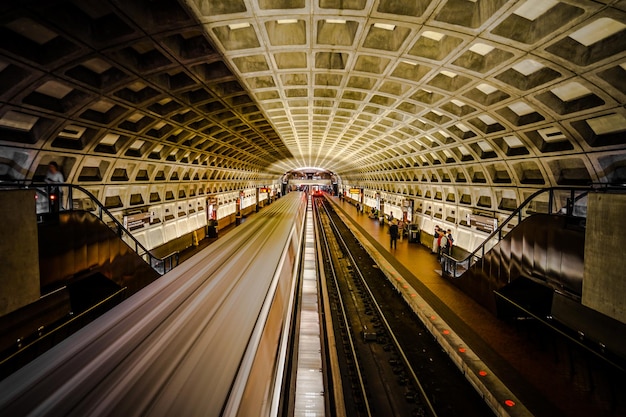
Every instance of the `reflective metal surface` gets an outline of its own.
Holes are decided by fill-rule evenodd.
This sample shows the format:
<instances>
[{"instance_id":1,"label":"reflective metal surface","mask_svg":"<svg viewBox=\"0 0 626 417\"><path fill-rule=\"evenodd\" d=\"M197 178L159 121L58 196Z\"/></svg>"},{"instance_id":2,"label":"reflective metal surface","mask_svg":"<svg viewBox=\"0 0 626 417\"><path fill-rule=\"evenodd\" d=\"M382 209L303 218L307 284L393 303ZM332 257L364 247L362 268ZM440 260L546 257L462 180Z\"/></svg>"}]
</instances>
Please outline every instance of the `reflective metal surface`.
<instances>
[{"instance_id":1,"label":"reflective metal surface","mask_svg":"<svg viewBox=\"0 0 626 417\"><path fill-rule=\"evenodd\" d=\"M153 269L105 224L95 216L87 212L75 211L58 213L58 222L53 221L40 224L39 229L40 278L42 293L58 288L69 282L94 273L99 272L122 287L127 287L130 295L159 277L158 273Z\"/></svg>"},{"instance_id":2,"label":"reflective metal surface","mask_svg":"<svg viewBox=\"0 0 626 417\"><path fill-rule=\"evenodd\" d=\"M463 274L461 278L453 282L492 311L496 311L493 291L501 288L522 275L568 294L574 298L580 297L582 290L585 232L583 228L576 224L571 223L571 217L559 215L536 214L524 220Z\"/></svg>"}]
</instances>

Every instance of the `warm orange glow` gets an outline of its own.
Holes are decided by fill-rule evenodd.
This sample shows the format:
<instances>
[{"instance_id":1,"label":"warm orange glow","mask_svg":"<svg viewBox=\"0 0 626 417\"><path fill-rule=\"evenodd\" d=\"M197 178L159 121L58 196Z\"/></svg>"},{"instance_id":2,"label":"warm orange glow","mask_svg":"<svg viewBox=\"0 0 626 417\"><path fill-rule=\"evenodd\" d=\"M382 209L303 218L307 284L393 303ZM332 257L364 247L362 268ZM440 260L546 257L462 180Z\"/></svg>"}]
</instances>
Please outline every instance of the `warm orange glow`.
<instances>
[{"instance_id":1,"label":"warm orange glow","mask_svg":"<svg viewBox=\"0 0 626 417\"><path fill-rule=\"evenodd\" d=\"M515 402L511 400L505 400L504 403L506 405L510 407L511 407L515 406Z\"/></svg>"},{"instance_id":2,"label":"warm orange glow","mask_svg":"<svg viewBox=\"0 0 626 417\"><path fill-rule=\"evenodd\" d=\"M407 289L408 287L409 286L405 284L404 283L403 288Z\"/></svg>"},{"instance_id":3,"label":"warm orange glow","mask_svg":"<svg viewBox=\"0 0 626 417\"><path fill-rule=\"evenodd\" d=\"M411 297L416 297L416 295L417 294L413 293L412 292Z\"/></svg>"},{"instance_id":4,"label":"warm orange glow","mask_svg":"<svg viewBox=\"0 0 626 417\"><path fill-rule=\"evenodd\" d=\"M487 372L483 370L482 370L478 372L479 375L483 377L486 376L487 376Z\"/></svg>"},{"instance_id":5,"label":"warm orange glow","mask_svg":"<svg viewBox=\"0 0 626 417\"><path fill-rule=\"evenodd\" d=\"M430 320L435 320L436 318L434 315L430 317L432 319Z\"/></svg>"},{"instance_id":6,"label":"warm orange glow","mask_svg":"<svg viewBox=\"0 0 626 417\"><path fill-rule=\"evenodd\" d=\"M466 351L466 349L462 347L461 347L458 349L460 353L465 353Z\"/></svg>"},{"instance_id":7,"label":"warm orange glow","mask_svg":"<svg viewBox=\"0 0 626 417\"><path fill-rule=\"evenodd\" d=\"M449 335L450 331L446 329L445 331L444 329L442 333L447 335L448 333Z\"/></svg>"}]
</instances>

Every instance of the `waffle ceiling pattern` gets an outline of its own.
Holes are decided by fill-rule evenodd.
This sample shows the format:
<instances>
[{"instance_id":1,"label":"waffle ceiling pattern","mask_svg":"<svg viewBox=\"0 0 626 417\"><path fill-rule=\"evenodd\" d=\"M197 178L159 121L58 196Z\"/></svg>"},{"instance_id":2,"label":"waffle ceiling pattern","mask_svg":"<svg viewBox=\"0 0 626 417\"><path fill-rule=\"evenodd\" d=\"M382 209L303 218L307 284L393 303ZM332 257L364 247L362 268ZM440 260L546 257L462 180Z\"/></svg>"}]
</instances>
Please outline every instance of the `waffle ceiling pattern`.
<instances>
[{"instance_id":1,"label":"waffle ceiling pattern","mask_svg":"<svg viewBox=\"0 0 626 417\"><path fill-rule=\"evenodd\" d=\"M69 181L85 185L138 182L219 180L232 183L231 188L249 186L246 181L277 177L266 172L269 165L292 156L254 101L210 43L203 29L185 7L174 0L78 1L3 1L0 6L0 177L16 179L43 179L48 161L55 160L61 165Z\"/></svg>"},{"instance_id":2,"label":"waffle ceiling pattern","mask_svg":"<svg viewBox=\"0 0 626 417\"><path fill-rule=\"evenodd\" d=\"M215 44L260 107L294 157L273 164L280 172L304 166L321 166L349 179L384 183L416 181L528 186L577 184L625 180L626 117L623 106L626 101L626 2L622 1L484 0L388 0L185 0Z\"/></svg>"},{"instance_id":3,"label":"waffle ceiling pattern","mask_svg":"<svg viewBox=\"0 0 626 417\"><path fill-rule=\"evenodd\" d=\"M419 195L414 187L431 184L525 187L626 181L626 1L483 0L151 0L31 1L2 1L0 13L0 178L42 178L48 160L59 160L69 181L86 184L108 184L165 181L228 181L230 190L278 177L286 171L311 166L331 170L345 180L376 188Z\"/></svg>"}]
</instances>

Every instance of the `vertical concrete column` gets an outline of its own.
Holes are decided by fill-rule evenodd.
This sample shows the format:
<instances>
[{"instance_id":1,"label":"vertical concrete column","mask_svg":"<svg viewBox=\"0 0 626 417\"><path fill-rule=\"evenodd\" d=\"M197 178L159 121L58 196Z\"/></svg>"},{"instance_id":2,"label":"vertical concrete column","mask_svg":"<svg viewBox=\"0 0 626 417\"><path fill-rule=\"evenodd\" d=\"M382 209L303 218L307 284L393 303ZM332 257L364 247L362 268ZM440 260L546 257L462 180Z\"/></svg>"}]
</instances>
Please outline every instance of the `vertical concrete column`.
<instances>
[{"instance_id":1,"label":"vertical concrete column","mask_svg":"<svg viewBox=\"0 0 626 417\"><path fill-rule=\"evenodd\" d=\"M0 191L0 252L2 256L0 264L0 317L39 299L40 295L39 270L38 235L34 190L13 190L9 191Z\"/></svg>"},{"instance_id":2,"label":"vertical concrete column","mask_svg":"<svg viewBox=\"0 0 626 417\"><path fill-rule=\"evenodd\" d=\"M582 304L626 324L626 194L590 193L588 199L584 257L584 270Z\"/></svg>"}]
</instances>

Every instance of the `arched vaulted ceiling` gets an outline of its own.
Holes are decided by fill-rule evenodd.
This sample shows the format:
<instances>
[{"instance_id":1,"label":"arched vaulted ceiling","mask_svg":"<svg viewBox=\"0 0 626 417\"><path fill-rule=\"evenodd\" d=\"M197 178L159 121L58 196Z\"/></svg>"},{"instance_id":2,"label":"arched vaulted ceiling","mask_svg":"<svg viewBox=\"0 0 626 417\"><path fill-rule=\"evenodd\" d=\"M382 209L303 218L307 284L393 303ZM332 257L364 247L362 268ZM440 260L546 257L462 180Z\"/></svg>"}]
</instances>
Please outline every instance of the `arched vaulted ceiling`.
<instances>
[{"instance_id":1,"label":"arched vaulted ceiling","mask_svg":"<svg viewBox=\"0 0 626 417\"><path fill-rule=\"evenodd\" d=\"M625 92L626 2L610 2L538 0L516 1L494 0L401 1L341 0L230 0L208 1L186 0L230 65L259 104L294 157L274 164L284 170L300 165L325 167L348 178L384 181L483 181L493 184L570 184L612 180L623 167L626 121L624 112Z\"/></svg>"},{"instance_id":2,"label":"arched vaulted ceiling","mask_svg":"<svg viewBox=\"0 0 626 417\"><path fill-rule=\"evenodd\" d=\"M626 180L626 1L486 0L97 0L54 1L4 1L0 6L0 178L40 179L49 160L60 160L69 180L81 184L170 181L227 181L236 187L280 177L284 172L307 166L325 168L350 181L372 184L426 182L536 187Z\"/></svg>"}]
</instances>

